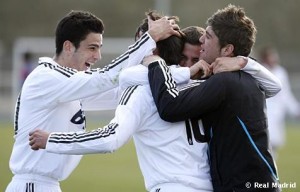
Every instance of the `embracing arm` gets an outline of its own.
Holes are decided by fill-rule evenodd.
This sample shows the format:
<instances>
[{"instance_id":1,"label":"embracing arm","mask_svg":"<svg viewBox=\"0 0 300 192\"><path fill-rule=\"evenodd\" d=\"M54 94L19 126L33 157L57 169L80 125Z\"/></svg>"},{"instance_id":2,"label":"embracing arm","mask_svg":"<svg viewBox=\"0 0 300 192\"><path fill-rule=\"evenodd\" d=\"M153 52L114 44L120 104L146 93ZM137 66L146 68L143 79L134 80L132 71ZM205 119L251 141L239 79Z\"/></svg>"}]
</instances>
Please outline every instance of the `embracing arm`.
<instances>
[{"instance_id":1,"label":"embracing arm","mask_svg":"<svg viewBox=\"0 0 300 192\"><path fill-rule=\"evenodd\" d=\"M163 60L153 62L149 66L149 74L148 74L151 91L156 105L161 118L164 120L172 122L181 121L190 118L199 118L203 114L211 111L216 109L224 99L224 94L225 90L224 86L219 85L223 81L215 82L215 80L219 80L218 77L212 77L208 80L203 83L199 84L195 84L179 92L173 79L168 68Z\"/></svg>"},{"instance_id":2,"label":"embracing arm","mask_svg":"<svg viewBox=\"0 0 300 192\"><path fill-rule=\"evenodd\" d=\"M248 73L252 76L257 80L264 90L267 98L275 96L281 89L282 86L280 80L273 74L267 69L263 66L254 60L250 58L245 58L248 60L246 66L243 68L241 69L245 72Z\"/></svg>"},{"instance_id":3,"label":"embracing arm","mask_svg":"<svg viewBox=\"0 0 300 192\"><path fill-rule=\"evenodd\" d=\"M130 67L122 71L120 75L120 87L122 90L128 87L128 86L137 85L147 85L149 84L148 77L148 68L143 65L139 65L131 67ZM170 70L173 77L177 84L187 83L190 79L190 69L187 67L178 67L174 65L172 65L171 67L170 65Z\"/></svg>"},{"instance_id":4,"label":"embracing arm","mask_svg":"<svg viewBox=\"0 0 300 192\"><path fill-rule=\"evenodd\" d=\"M126 98L131 94L132 101L128 102L128 100L121 100L117 108L115 113L115 117L110 121L110 123L102 128L98 128L90 131L84 132L54 132L50 134L46 132L39 130L30 133L30 138L29 138L31 147L33 150L44 149L48 151L53 153L66 154L81 154L104 153L109 153L113 152L118 149L126 143L140 126L140 119L144 113L143 105L137 106L139 102L140 103L144 103L141 101L135 101L135 97L134 92L137 87L132 87L124 91L124 95Z\"/></svg>"},{"instance_id":5,"label":"embracing arm","mask_svg":"<svg viewBox=\"0 0 300 192\"><path fill-rule=\"evenodd\" d=\"M93 69L85 71L77 71L73 69L67 68L58 65L50 64L54 61L50 58L40 58L39 65L44 65L46 70L40 74L41 78L40 89L48 97L45 97L46 103L62 103L90 97L100 94L115 88L119 85L119 77L121 70L133 64L138 65L148 50L152 51L156 44L149 34L150 33L145 33L136 43L129 47L128 51L127 51L102 68ZM49 70L53 70L51 74L49 74ZM115 99L120 95L114 95ZM132 61L128 61L130 57Z\"/></svg>"},{"instance_id":6,"label":"embracing arm","mask_svg":"<svg viewBox=\"0 0 300 192\"><path fill-rule=\"evenodd\" d=\"M239 56L237 57L225 57L217 58L212 64L212 66L214 74L221 72L230 71L242 70L247 73L249 74L258 81L261 86L264 90L267 98L276 95L281 89L281 83L279 79L267 69L259 63L251 58Z\"/></svg>"}]
</instances>

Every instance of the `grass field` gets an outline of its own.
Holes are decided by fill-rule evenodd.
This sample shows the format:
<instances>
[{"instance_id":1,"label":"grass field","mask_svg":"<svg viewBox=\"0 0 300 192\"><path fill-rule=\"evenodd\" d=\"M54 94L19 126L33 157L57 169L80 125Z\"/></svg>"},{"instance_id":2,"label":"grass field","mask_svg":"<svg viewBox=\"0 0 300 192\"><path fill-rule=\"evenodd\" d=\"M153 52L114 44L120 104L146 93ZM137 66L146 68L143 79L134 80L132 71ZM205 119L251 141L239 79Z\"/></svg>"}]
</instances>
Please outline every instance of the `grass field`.
<instances>
[{"instance_id":1,"label":"grass field","mask_svg":"<svg viewBox=\"0 0 300 192\"><path fill-rule=\"evenodd\" d=\"M113 154L97 155L88 155L84 156L80 164L77 168L67 180L61 183L61 187L64 192L100 192L137 192L146 191L144 187L143 179L138 166L134 145L131 142ZM291 184L295 184L297 188L287 188L282 191L300 191L300 124L289 124L287 131L287 142L285 147L279 151L279 157L277 163L281 183L285 183L291 186ZM13 142L13 129L11 124L7 123L0 123L0 191L4 191L12 176L8 166L9 157L10 155ZM95 127L93 124L88 127Z\"/></svg>"}]
</instances>

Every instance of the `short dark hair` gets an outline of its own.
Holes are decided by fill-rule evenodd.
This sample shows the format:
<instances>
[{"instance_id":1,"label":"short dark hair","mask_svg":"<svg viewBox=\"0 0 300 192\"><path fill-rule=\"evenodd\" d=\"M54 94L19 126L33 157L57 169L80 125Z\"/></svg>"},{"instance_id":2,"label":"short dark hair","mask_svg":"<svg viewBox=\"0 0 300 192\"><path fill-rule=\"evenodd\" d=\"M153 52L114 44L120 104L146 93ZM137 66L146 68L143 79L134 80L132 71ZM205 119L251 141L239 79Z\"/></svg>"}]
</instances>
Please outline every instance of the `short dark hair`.
<instances>
[{"instance_id":1,"label":"short dark hair","mask_svg":"<svg viewBox=\"0 0 300 192\"><path fill-rule=\"evenodd\" d=\"M205 32L205 29L202 28L197 26L191 26L187 27L181 30L185 35L184 39L186 43L188 43L192 45L201 45L200 38Z\"/></svg>"},{"instance_id":2,"label":"short dark hair","mask_svg":"<svg viewBox=\"0 0 300 192\"><path fill-rule=\"evenodd\" d=\"M181 55L183 50L184 44L183 38L184 34L180 32L182 36L181 37L175 36L174 35L169 37L169 38L162 40L161 40L156 43L157 47L156 51L157 51L159 56L163 59L164 59L167 65L177 64L179 63L181 59ZM137 40L140 32L144 33L149 30L148 29L148 20L149 19L145 18L137 29L135 35L135 39ZM164 16L156 11L149 11L151 12L146 12L146 15L151 17L150 18L153 20L157 20L163 17ZM175 21L179 21L179 18L176 16L170 16L169 19L174 19Z\"/></svg>"},{"instance_id":3,"label":"short dark hair","mask_svg":"<svg viewBox=\"0 0 300 192\"><path fill-rule=\"evenodd\" d=\"M257 31L255 26L253 20L246 16L244 9L240 7L233 5L229 4L228 6L218 11L211 16L207 21L207 25L212 27L212 29L216 35L219 39L220 46L222 48L228 44L232 44L234 47L234 57L239 55L248 57L255 42L256 34Z\"/></svg>"},{"instance_id":4,"label":"short dark hair","mask_svg":"<svg viewBox=\"0 0 300 192\"><path fill-rule=\"evenodd\" d=\"M65 17L61 19L57 26L56 31L56 55L59 55L61 52L63 47L63 43L68 40L73 43L76 49L79 47L80 42L84 40L88 34L92 32L94 33L98 33L103 34L104 29L104 25L101 19L100 19L91 13L86 11L70 11Z\"/></svg>"}]
</instances>

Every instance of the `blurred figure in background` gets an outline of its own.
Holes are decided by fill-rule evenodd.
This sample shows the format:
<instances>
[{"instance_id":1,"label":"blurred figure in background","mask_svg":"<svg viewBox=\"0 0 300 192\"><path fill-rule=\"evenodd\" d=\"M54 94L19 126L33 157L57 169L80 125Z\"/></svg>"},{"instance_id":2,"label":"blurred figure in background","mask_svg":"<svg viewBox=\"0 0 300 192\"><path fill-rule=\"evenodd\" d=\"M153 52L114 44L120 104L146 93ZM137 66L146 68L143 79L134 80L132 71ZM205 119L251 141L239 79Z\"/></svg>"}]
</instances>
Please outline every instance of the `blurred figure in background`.
<instances>
[{"instance_id":1,"label":"blurred figure in background","mask_svg":"<svg viewBox=\"0 0 300 192\"><path fill-rule=\"evenodd\" d=\"M31 73L35 66L33 59L33 54L30 52L25 52L23 55L23 63L22 67L20 71L20 88L22 87L25 80L30 73Z\"/></svg>"},{"instance_id":2,"label":"blurred figure in background","mask_svg":"<svg viewBox=\"0 0 300 192\"><path fill-rule=\"evenodd\" d=\"M278 52L275 48L270 46L267 46L260 50L260 55L261 63L265 65L271 72L281 80L282 85L282 89L277 95L266 100L268 117L268 123L270 139L270 143L272 147L272 152L274 157L276 158L278 154L277 153L279 148L285 144L285 125L286 115L288 114L294 117L300 118L300 103L296 99L291 90L288 74L285 68L280 65L280 58Z\"/></svg>"}]
</instances>

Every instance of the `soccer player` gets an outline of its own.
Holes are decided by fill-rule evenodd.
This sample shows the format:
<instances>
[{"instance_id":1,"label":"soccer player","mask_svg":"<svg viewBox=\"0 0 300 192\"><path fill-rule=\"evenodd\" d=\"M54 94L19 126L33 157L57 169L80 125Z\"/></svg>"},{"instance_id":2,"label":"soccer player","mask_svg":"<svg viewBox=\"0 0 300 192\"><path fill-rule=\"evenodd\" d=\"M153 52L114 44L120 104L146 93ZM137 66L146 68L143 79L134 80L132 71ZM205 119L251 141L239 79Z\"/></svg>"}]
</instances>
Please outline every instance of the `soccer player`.
<instances>
[{"instance_id":1,"label":"soccer player","mask_svg":"<svg viewBox=\"0 0 300 192\"><path fill-rule=\"evenodd\" d=\"M183 90L179 93L174 82L166 69L168 69L162 60L156 60L149 65L149 79L152 93L160 115L164 120L174 122L190 119L192 130L197 133L199 130L197 122L201 117L205 132L189 136L197 138L202 142L208 142L209 148L209 158L210 170L214 191L281 191L272 184L278 184L278 177L275 163L270 153L265 102L265 93L257 82L248 74L242 71L218 73L211 77L203 83ZM205 33L200 39L202 43L202 50L200 54L201 58L208 63L212 63L217 57L248 56L255 41L256 29L252 20L246 16L242 8L233 5L229 5L223 9L219 10L215 13L207 21L208 26ZM255 187L257 183L269 186L267 189L260 189Z\"/></svg>"},{"instance_id":2,"label":"soccer player","mask_svg":"<svg viewBox=\"0 0 300 192\"><path fill-rule=\"evenodd\" d=\"M37 127L41 127L45 130L50 131L83 131L85 128L85 116L83 110L92 108L99 109L110 106L104 105L105 101L102 100L102 93L106 96L108 91L117 89L119 73L124 68L134 64L139 64L145 54L156 47L155 41L163 39L174 34L179 35L173 28L178 28L177 25L166 18L152 22L148 31L133 45L129 47L129 50L113 61L102 69L89 69L92 65L101 59L102 36L104 28L103 22L91 13L82 11L72 11L60 20L56 29L56 54L54 58L43 57L39 59L39 66L35 68L27 78L17 100L15 114L15 140L9 164L10 168L14 175L6 190L7 192L34 191L48 191L57 192L61 191L59 181L66 179L75 168L81 159L80 155L75 156L51 154L44 151L33 152L28 144L28 134ZM118 98L116 95L110 99Z\"/></svg>"},{"instance_id":3,"label":"soccer player","mask_svg":"<svg viewBox=\"0 0 300 192\"><path fill-rule=\"evenodd\" d=\"M206 143L201 143L192 138L188 140L188 133L191 133L189 121L174 123L169 123L160 119L151 94L149 85L134 85L127 88L123 93L115 113L115 117L104 128L100 128L84 133L75 132L69 133L56 132L51 134L38 130L32 133L30 137L30 143L33 149L46 148L48 152L67 154L78 154L101 153L113 152L122 146L133 136L140 166L144 179L147 191L166 191L175 192L180 191L191 192L212 191L212 186L210 178ZM180 62L183 43L176 37L171 37L163 41L158 42L156 53L162 56L166 60L168 64ZM136 77L131 67L121 73L120 79L125 77L130 78ZM119 83L123 83L125 79L121 79ZM197 64L192 67L200 68ZM147 75L143 77L147 80Z\"/></svg>"}]
</instances>

